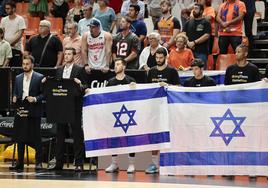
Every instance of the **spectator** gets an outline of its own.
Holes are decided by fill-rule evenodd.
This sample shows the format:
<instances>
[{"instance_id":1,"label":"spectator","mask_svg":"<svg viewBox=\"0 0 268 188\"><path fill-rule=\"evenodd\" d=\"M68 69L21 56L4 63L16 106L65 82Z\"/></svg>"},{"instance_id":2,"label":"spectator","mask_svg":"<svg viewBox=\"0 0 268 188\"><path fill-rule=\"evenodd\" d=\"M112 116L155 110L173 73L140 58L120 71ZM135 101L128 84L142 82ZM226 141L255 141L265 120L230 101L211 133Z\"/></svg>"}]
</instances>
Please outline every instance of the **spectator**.
<instances>
[{"instance_id":1,"label":"spectator","mask_svg":"<svg viewBox=\"0 0 268 188\"><path fill-rule=\"evenodd\" d=\"M227 1L223 3L220 5L217 17L216 17L219 24L219 44L220 54L227 54L230 43L233 49L234 50L235 50L237 46L241 44L242 42L242 28L243 18L246 13L246 9L245 5L242 1L236 0L227 0Z\"/></svg>"},{"instance_id":2,"label":"spectator","mask_svg":"<svg viewBox=\"0 0 268 188\"><path fill-rule=\"evenodd\" d=\"M186 35L182 33L180 34L178 34L175 39L177 48L173 50L172 49L169 55L168 62L169 66L170 65L176 69L185 71L190 70L192 61L193 61L194 57L192 52L190 49L186 48L188 41L188 39Z\"/></svg>"},{"instance_id":3,"label":"spectator","mask_svg":"<svg viewBox=\"0 0 268 188\"><path fill-rule=\"evenodd\" d=\"M244 17L244 24L245 34L248 38L249 44L249 52L250 52L252 47L253 41L254 40L253 37L252 30L253 22L256 10L255 0L240 0L243 1L246 7L246 13Z\"/></svg>"},{"instance_id":4,"label":"spectator","mask_svg":"<svg viewBox=\"0 0 268 188\"><path fill-rule=\"evenodd\" d=\"M82 60L81 53L82 42L82 38L78 33L78 26L76 22L72 22L67 25L67 33L68 35L64 38L63 43L63 50L64 52L66 48L71 48L71 47L75 49L76 51L75 55L74 56L74 63L78 65L83 66L84 65Z\"/></svg>"},{"instance_id":5,"label":"spectator","mask_svg":"<svg viewBox=\"0 0 268 188\"><path fill-rule=\"evenodd\" d=\"M63 24L65 24L66 17L68 13L69 9L69 6L67 2L64 1L66 0L53 0L53 4L50 11L51 13L54 17L61 17L63 20Z\"/></svg>"},{"instance_id":6,"label":"spectator","mask_svg":"<svg viewBox=\"0 0 268 188\"><path fill-rule=\"evenodd\" d=\"M162 0L160 4L162 13L162 16L155 26L155 30L159 30L158 31L161 37L161 41L160 44L166 48L170 50L171 46L173 48L175 48L175 40L174 40L176 36L180 31L181 27L180 28L180 23L178 19L171 15L171 4L169 0Z\"/></svg>"},{"instance_id":7,"label":"spectator","mask_svg":"<svg viewBox=\"0 0 268 188\"><path fill-rule=\"evenodd\" d=\"M147 73L150 69L151 68L157 65L156 62L156 54L155 54L158 48L162 47L160 44L160 37L159 33L155 32L153 32L148 35L149 45L150 46L145 47L142 51L139 58L139 69L143 69L147 71Z\"/></svg>"},{"instance_id":8,"label":"spectator","mask_svg":"<svg viewBox=\"0 0 268 188\"><path fill-rule=\"evenodd\" d=\"M145 48L144 47L144 40L147 34L147 30L145 22L142 20L138 20L137 17L139 13L140 9L139 5L130 5L129 8L128 16L130 17L132 21L131 24L131 28L132 32L136 34L139 38L140 43L141 45L141 49Z\"/></svg>"},{"instance_id":9,"label":"spectator","mask_svg":"<svg viewBox=\"0 0 268 188\"><path fill-rule=\"evenodd\" d=\"M229 66L226 71L224 83L225 85L240 84L249 83L253 82L260 81L260 74L258 68L253 64L247 61L248 49L248 47L243 44L240 44L236 49L236 63L232 65Z\"/></svg>"},{"instance_id":10,"label":"spectator","mask_svg":"<svg viewBox=\"0 0 268 188\"><path fill-rule=\"evenodd\" d=\"M211 78L203 74L203 70L204 64L201 59L195 59L191 65L194 76L186 80L184 84L185 87L201 87L212 86L216 86L216 85L215 81Z\"/></svg>"},{"instance_id":11,"label":"spectator","mask_svg":"<svg viewBox=\"0 0 268 188\"><path fill-rule=\"evenodd\" d=\"M199 0L199 1L204 7L203 17L204 17L210 22L211 26L211 33L209 41L209 54L212 54L212 52L214 41L215 35L217 35L216 27L215 22L216 16L216 12L212 6L211 5L211 1L213 0Z\"/></svg>"},{"instance_id":12,"label":"spectator","mask_svg":"<svg viewBox=\"0 0 268 188\"><path fill-rule=\"evenodd\" d=\"M9 62L12 57L12 52L10 44L6 41L4 39L4 32L2 28L0 28L0 69L1 67L5 67L9 66Z\"/></svg>"},{"instance_id":13,"label":"spectator","mask_svg":"<svg viewBox=\"0 0 268 188\"><path fill-rule=\"evenodd\" d=\"M24 19L20 16L15 13L16 11L16 6L15 2L6 2L5 8L7 15L6 17L2 18L0 26L4 31L5 35L4 34L4 39L9 43L12 49L12 52L13 56L10 61L9 64L11 66L21 66L22 62L22 38L24 30L26 27Z\"/></svg>"},{"instance_id":14,"label":"spectator","mask_svg":"<svg viewBox=\"0 0 268 188\"><path fill-rule=\"evenodd\" d=\"M67 32L67 25L70 23L74 22L78 23L83 17L83 12L81 2L81 0L74 0L74 7L68 11L68 13L66 17L66 21L64 30L65 32L66 34Z\"/></svg>"},{"instance_id":15,"label":"spectator","mask_svg":"<svg viewBox=\"0 0 268 188\"><path fill-rule=\"evenodd\" d=\"M121 16L126 16L128 13L129 7L131 4L135 5L139 5L140 9L140 11L138 15L138 19L144 19L145 11L145 6L143 1L139 0L125 0L122 5L121 10Z\"/></svg>"},{"instance_id":16,"label":"spectator","mask_svg":"<svg viewBox=\"0 0 268 188\"><path fill-rule=\"evenodd\" d=\"M83 8L84 16L84 18L79 21L78 24L78 31L80 36L82 36L85 32L89 31L88 25L90 21L90 20L92 17L92 10L93 8L91 4L85 4Z\"/></svg>"},{"instance_id":17,"label":"spectator","mask_svg":"<svg viewBox=\"0 0 268 188\"><path fill-rule=\"evenodd\" d=\"M107 32L102 30L100 21L96 18L92 18L89 24L90 31L85 33L82 37L82 58L84 63L86 67L85 68L88 73L90 73L91 69L98 69L104 71L102 72L107 72L109 69L110 62L111 58L112 38L111 34Z\"/></svg>"},{"instance_id":18,"label":"spectator","mask_svg":"<svg viewBox=\"0 0 268 188\"><path fill-rule=\"evenodd\" d=\"M25 54L27 55L31 54L35 59L35 64L36 66L45 67L53 67L61 65L63 56L63 49L62 44L59 38L54 35L53 36L50 32L51 23L50 22L46 20L42 20L39 25L39 35L33 36L33 37L29 39L28 43L26 43L26 47Z\"/></svg>"},{"instance_id":19,"label":"spectator","mask_svg":"<svg viewBox=\"0 0 268 188\"><path fill-rule=\"evenodd\" d=\"M116 25L116 21L117 19L114 10L110 7L108 7L109 0L98 0L99 7L100 8L93 12L93 17L97 18L101 22L103 30L108 32L112 33L113 30L115 25Z\"/></svg>"},{"instance_id":20,"label":"spectator","mask_svg":"<svg viewBox=\"0 0 268 188\"><path fill-rule=\"evenodd\" d=\"M41 20L43 20L46 15L47 17L48 13L48 5L47 0L32 0L31 2L30 0L29 7L29 14L30 12L31 16L36 17L40 17Z\"/></svg>"},{"instance_id":21,"label":"spectator","mask_svg":"<svg viewBox=\"0 0 268 188\"><path fill-rule=\"evenodd\" d=\"M190 14L193 9L194 3L195 5L195 0L180 0L181 2L180 1L181 15L181 19L182 27L183 29L185 24L190 18ZM175 1L177 0L173 0L171 1Z\"/></svg>"},{"instance_id":22,"label":"spectator","mask_svg":"<svg viewBox=\"0 0 268 188\"><path fill-rule=\"evenodd\" d=\"M109 0L109 5L115 12L115 14L119 14L118 13L120 14L120 12L123 2L123 0Z\"/></svg>"},{"instance_id":23,"label":"spectator","mask_svg":"<svg viewBox=\"0 0 268 188\"><path fill-rule=\"evenodd\" d=\"M138 59L138 53L140 49L140 46L139 39L135 34L131 32L130 28L132 20L128 17L122 17L121 21L120 22L120 28L122 31L117 34L113 39L112 52L113 56L113 60L120 57L120 58L124 58L124 59L127 63L126 69L137 69L139 68Z\"/></svg>"},{"instance_id":24,"label":"spectator","mask_svg":"<svg viewBox=\"0 0 268 188\"><path fill-rule=\"evenodd\" d=\"M201 15L203 15L204 7L202 4L197 3L194 5L193 14L194 18L186 22L183 31L187 33L186 34L189 40L188 44L187 44L190 49L192 49L195 58L197 58L201 59L204 63L204 67L206 70L207 64L207 60L209 51L208 47L209 39L211 32L211 28L210 23Z\"/></svg>"},{"instance_id":25,"label":"spectator","mask_svg":"<svg viewBox=\"0 0 268 188\"><path fill-rule=\"evenodd\" d=\"M147 3L149 14L152 18L153 24L156 25L158 20L161 20L159 19L163 16L162 15L160 4L161 0L147 0Z\"/></svg>"}]
</instances>

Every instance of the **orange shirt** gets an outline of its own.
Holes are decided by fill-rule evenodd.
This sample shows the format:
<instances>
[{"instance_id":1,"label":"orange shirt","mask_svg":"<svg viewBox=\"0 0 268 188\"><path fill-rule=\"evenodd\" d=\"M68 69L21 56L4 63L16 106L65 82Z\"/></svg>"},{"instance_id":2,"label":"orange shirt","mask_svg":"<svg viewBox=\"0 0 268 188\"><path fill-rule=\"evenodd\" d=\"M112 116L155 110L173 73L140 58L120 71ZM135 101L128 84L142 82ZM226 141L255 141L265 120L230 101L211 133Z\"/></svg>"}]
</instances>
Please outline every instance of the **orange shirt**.
<instances>
[{"instance_id":1,"label":"orange shirt","mask_svg":"<svg viewBox=\"0 0 268 188\"><path fill-rule=\"evenodd\" d=\"M204 9L203 16L208 17L206 16L211 16L211 21L210 19L211 27L211 35L214 36L215 36L215 19L216 15L215 11L213 7L207 7Z\"/></svg>"},{"instance_id":2,"label":"orange shirt","mask_svg":"<svg viewBox=\"0 0 268 188\"><path fill-rule=\"evenodd\" d=\"M186 68L192 65L191 64L194 58L193 54L191 50L187 48L184 49L184 50L180 52L174 49L173 51L172 49L169 55L168 64L177 69L181 66L185 68Z\"/></svg>"},{"instance_id":3,"label":"orange shirt","mask_svg":"<svg viewBox=\"0 0 268 188\"><path fill-rule=\"evenodd\" d=\"M246 8L245 3L239 0L234 1L236 2L230 3L227 1L221 4L219 8L219 12L218 13L223 21L230 21L237 17L236 13L239 14L246 13ZM238 22L225 28L219 28L219 35L222 36L242 36L242 29L243 19L240 19L242 20Z\"/></svg>"}]
</instances>

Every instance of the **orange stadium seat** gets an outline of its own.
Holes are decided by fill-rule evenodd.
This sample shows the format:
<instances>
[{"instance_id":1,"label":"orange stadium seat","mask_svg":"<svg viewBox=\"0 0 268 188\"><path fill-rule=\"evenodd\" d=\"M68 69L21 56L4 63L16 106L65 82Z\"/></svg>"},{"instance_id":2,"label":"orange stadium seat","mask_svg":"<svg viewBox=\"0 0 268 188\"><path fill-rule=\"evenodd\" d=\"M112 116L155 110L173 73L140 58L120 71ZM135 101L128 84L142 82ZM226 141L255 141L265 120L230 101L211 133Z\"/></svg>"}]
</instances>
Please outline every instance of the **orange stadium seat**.
<instances>
[{"instance_id":1,"label":"orange stadium seat","mask_svg":"<svg viewBox=\"0 0 268 188\"><path fill-rule=\"evenodd\" d=\"M228 66L235 63L236 61L236 55L234 54L220 54L217 59L216 66L216 70L226 70Z\"/></svg>"},{"instance_id":2,"label":"orange stadium seat","mask_svg":"<svg viewBox=\"0 0 268 188\"><path fill-rule=\"evenodd\" d=\"M40 18L38 17L27 16L23 16L23 17L25 21L26 27L26 31L25 29L24 34L27 36L31 36L37 34L38 34L39 25L40 21Z\"/></svg>"},{"instance_id":3,"label":"orange stadium seat","mask_svg":"<svg viewBox=\"0 0 268 188\"><path fill-rule=\"evenodd\" d=\"M51 30L50 30L52 34L58 35L62 35L63 31L62 33L63 27L63 22L62 18L56 17L58 18L54 17L46 17L45 19L51 22Z\"/></svg>"},{"instance_id":4,"label":"orange stadium seat","mask_svg":"<svg viewBox=\"0 0 268 188\"><path fill-rule=\"evenodd\" d=\"M20 15L26 15L30 13L28 11L29 3L16 3L16 13Z\"/></svg>"},{"instance_id":5,"label":"orange stadium seat","mask_svg":"<svg viewBox=\"0 0 268 188\"><path fill-rule=\"evenodd\" d=\"M214 60L213 55L209 55L208 57L207 66L207 70L214 70Z\"/></svg>"}]
</instances>

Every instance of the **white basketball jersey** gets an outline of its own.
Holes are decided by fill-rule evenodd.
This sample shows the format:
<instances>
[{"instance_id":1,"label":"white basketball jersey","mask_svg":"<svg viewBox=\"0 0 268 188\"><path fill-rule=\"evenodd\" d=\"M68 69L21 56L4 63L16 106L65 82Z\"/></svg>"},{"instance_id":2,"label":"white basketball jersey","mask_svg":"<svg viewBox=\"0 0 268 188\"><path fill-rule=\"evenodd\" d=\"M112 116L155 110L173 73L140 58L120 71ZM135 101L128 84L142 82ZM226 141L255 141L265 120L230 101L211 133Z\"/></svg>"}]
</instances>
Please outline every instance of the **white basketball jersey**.
<instances>
[{"instance_id":1,"label":"white basketball jersey","mask_svg":"<svg viewBox=\"0 0 268 188\"><path fill-rule=\"evenodd\" d=\"M92 66L93 69L98 69L102 68L106 66L105 51L105 42L104 31L101 31L100 35L99 36L95 38L91 36L90 32L89 31L87 36L88 52L88 64Z\"/></svg>"}]
</instances>

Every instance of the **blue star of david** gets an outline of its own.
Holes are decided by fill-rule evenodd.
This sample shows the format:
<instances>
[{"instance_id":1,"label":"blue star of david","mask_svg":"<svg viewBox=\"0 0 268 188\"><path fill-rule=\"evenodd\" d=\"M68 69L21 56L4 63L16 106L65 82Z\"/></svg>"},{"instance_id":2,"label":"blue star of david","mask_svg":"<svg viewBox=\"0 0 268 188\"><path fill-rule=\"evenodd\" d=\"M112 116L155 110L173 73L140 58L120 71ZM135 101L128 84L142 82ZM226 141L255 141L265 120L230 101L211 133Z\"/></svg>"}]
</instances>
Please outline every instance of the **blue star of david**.
<instances>
[{"instance_id":1,"label":"blue star of david","mask_svg":"<svg viewBox=\"0 0 268 188\"><path fill-rule=\"evenodd\" d=\"M136 110L127 110L127 109L124 104L119 111L120 112L113 112L113 114L116 119L116 121L114 125L115 129L117 127L121 127L126 134L130 126L134 126L137 125L134 119L134 115L136 112ZM123 114L127 114L129 118L128 122L126 123L122 123L120 119Z\"/></svg>"},{"instance_id":2,"label":"blue star of david","mask_svg":"<svg viewBox=\"0 0 268 188\"><path fill-rule=\"evenodd\" d=\"M227 109L227 110L223 116L224 117L210 117L215 127L210 136L211 137L222 137L223 140L227 146L228 146L231 141L234 137L245 137L245 135L242 130L241 127L246 118L247 117L234 117L234 116L230 109ZM225 120L230 120L234 123L235 127L232 133L223 133L223 132L220 127Z\"/></svg>"}]
</instances>

